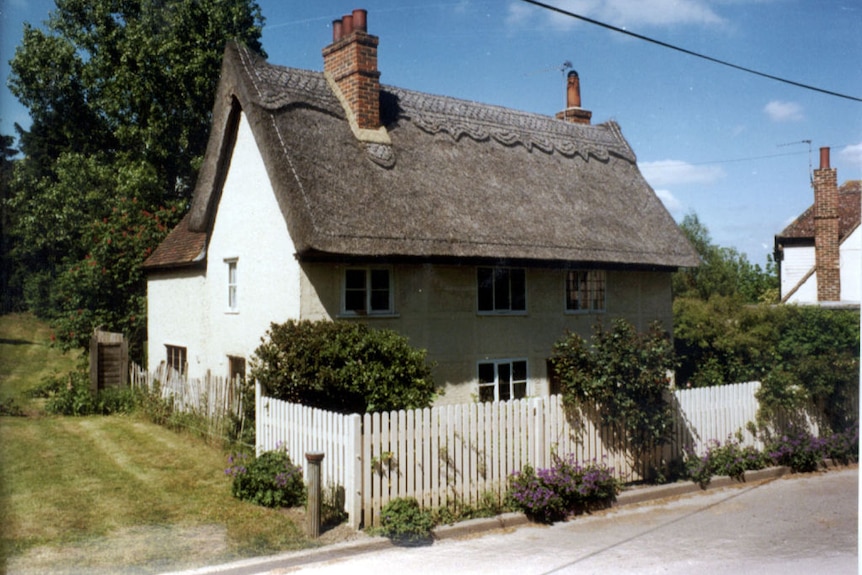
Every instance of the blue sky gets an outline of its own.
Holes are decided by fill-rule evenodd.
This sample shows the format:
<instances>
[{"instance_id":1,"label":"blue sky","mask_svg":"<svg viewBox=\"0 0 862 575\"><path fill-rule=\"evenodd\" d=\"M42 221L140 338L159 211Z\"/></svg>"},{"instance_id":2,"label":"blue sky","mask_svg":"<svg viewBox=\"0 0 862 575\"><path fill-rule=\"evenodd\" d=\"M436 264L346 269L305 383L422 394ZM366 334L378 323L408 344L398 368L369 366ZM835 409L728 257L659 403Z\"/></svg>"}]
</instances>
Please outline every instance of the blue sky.
<instances>
[{"instance_id":1,"label":"blue sky","mask_svg":"<svg viewBox=\"0 0 862 575\"><path fill-rule=\"evenodd\" d=\"M380 37L379 62L382 83L551 115L565 107L564 62L569 61L580 74L583 106L593 112L593 123L616 120L637 155L641 170L677 220L694 211L709 228L715 242L745 252L752 262L763 264L772 250L773 236L811 204L810 167L817 168L819 147L828 145L839 180L862 179L862 104L740 72L535 7L518 0L389 0L258 0L266 20L262 42L272 63L315 70L322 69L321 49L331 41L331 21L360 7L368 10L369 32ZM862 2L853 0L547 0L561 8L709 56L827 90L862 98ZM40 25L54 5L51 0L0 0L0 61L4 85L0 95L0 132L12 135L12 122L28 125L27 115L5 88L9 60L21 37L22 21Z\"/></svg>"}]
</instances>

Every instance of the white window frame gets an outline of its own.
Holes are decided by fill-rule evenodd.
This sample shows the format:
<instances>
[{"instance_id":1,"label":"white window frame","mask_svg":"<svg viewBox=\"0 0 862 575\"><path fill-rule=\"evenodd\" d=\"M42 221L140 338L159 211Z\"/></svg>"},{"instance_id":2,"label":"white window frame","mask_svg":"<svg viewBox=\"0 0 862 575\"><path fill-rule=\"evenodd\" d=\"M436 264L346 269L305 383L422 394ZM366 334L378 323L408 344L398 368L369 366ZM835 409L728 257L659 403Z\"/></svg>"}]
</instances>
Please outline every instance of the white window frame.
<instances>
[{"instance_id":1,"label":"white window frame","mask_svg":"<svg viewBox=\"0 0 862 575\"><path fill-rule=\"evenodd\" d=\"M238 291L238 258L226 258L224 261L227 267L227 313L239 313Z\"/></svg>"},{"instance_id":2,"label":"white window frame","mask_svg":"<svg viewBox=\"0 0 862 575\"><path fill-rule=\"evenodd\" d=\"M391 266L350 266L344 268L342 275L341 294L341 315L347 317L390 316L395 316L394 297L394 273ZM383 290L374 285L373 279L375 272L386 272L388 284L385 290L387 301L386 308L373 309L375 305L375 295L379 295ZM361 308L348 309L348 292L361 293L365 305ZM361 288L349 286L348 275L352 272L362 272L364 276L364 284Z\"/></svg>"},{"instance_id":3,"label":"white window frame","mask_svg":"<svg viewBox=\"0 0 862 575\"><path fill-rule=\"evenodd\" d=\"M477 363L478 396L480 402L502 401L525 398L529 393L529 364L527 358L509 358L505 359L482 360ZM493 366L493 381L483 381L483 366ZM523 363L523 378L515 379L515 363ZM501 382L501 373L507 366L509 375L508 382ZM516 387L519 384L523 384L523 394L518 395ZM493 399L487 396L487 390L493 390ZM501 385L507 385L508 389L501 393Z\"/></svg>"},{"instance_id":4,"label":"white window frame","mask_svg":"<svg viewBox=\"0 0 862 575\"><path fill-rule=\"evenodd\" d=\"M477 313L481 315L526 315L528 307L527 296L527 272L526 268L501 266L477 266L476 271L476 280ZM513 304L516 299L513 295L512 282L512 271L519 272L523 277L523 309L513 308ZM508 300L507 307L498 307L497 278L505 272L508 276ZM483 299L482 295L483 285L482 271L491 271L491 309L483 309Z\"/></svg>"},{"instance_id":5,"label":"white window frame","mask_svg":"<svg viewBox=\"0 0 862 575\"><path fill-rule=\"evenodd\" d=\"M564 271L563 277L564 285L564 308L566 313L573 314L605 313L607 309L607 274L605 270L597 269L569 269ZM577 298L573 298L571 288L574 284L578 289ZM572 307L574 303L578 303L576 307Z\"/></svg>"}]
</instances>

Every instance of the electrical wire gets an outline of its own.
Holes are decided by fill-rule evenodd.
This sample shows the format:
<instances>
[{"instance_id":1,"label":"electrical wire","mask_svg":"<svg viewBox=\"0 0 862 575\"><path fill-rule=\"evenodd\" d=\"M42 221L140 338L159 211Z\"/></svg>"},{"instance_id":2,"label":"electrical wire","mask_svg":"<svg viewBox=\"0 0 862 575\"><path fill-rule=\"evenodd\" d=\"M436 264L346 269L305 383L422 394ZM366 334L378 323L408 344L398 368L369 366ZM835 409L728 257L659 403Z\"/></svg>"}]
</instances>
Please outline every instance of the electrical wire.
<instances>
[{"instance_id":1,"label":"electrical wire","mask_svg":"<svg viewBox=\"0 0 862 575\"><path fill-rule=\"evenodd\" d=\"M662 41L639 34L590 18L535 0L520 0L523 2L589 23L616 32L666 48L741 71L805 89L840 98L858 102L862 102L862 98L840 93L791 80L738 65L733 63L696 52Z\"/></svg>"}]
</instances>

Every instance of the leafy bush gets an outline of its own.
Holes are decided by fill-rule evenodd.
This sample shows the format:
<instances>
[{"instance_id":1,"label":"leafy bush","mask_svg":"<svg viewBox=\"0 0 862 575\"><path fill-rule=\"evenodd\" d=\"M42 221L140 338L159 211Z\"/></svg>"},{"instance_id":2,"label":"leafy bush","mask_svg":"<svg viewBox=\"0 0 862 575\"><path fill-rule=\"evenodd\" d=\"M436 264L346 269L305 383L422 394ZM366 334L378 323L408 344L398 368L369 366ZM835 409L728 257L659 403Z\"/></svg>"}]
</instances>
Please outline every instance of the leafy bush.
<instances>
[{"instance_id":1,"label":"leafy bush","mask_svg":"<svg viewBox=\"0 0 862 575\"><path fill-rule=\"evenodd\" d=\"M535 470L530 466L525 466L522 471L512 473L509 478L508 499L513 507L523 512L534 521L549 523L560 520L573 513L609 505L615 498L619 490L619 483L613 476L613 470L605 465L593 462L582 467L570 456L566 458L556 458L552 468Z\"/></svg>"},{"instance_id":2,"label":"leafy bush","mask_svg":"<svg viewBox=\"0 0 862 575\"><path fill-rule=\"evenodd\" d=\"M668 375L675 365L672 343L666 333L661 330L658 324L653 324L647 334L638 334L633 325L619 318L609 330L604 330L600 323L596 326L591 345L578 335L571 333L556 343L550 360L552 367L562 386L564 402L568 405L582 403L599 406L603 424L622 427L630 444L638 451L666 442L673 422L670 406L665 397L670 383Z\"/></svg>"},{"instance_id":3,"label":"leafy bush","mask_svg":"<svg viewBox=\"0 0 862 575\"><path fill-rule=\"evenodd\" d=\"M89 375L83 371L76 371L64 376L59 376L52 381L46 382L41 386L41 392L46 394L47 398L45 408L48 413L71 416L126 414L134 412L137 404L137 398L135 392L128 388L108 388L100 390L94 394L90 388Z\"/></svg>"},{"instance_id":4,"label":"leafy bush","mask_svg":"<svg viewBox=\"0 0 862 575\"><path fill-rule=\"evenodd\" d=\"M231 489L232 495L237 498L267 507L293 507L301 505L305 502L306 493L300 466L294 465L285 448L281 448L265 452L257 457L242 453L230 455L228 459L229 467L224 472L233 479Z\"/></svg>"},{"instance_id":5,"label":"leafy bush","mask_svg":"<svg viewBox=\"0 0 862 575\"><path fill-rule=\"evenodd\" d=\"M705 454L699 457L692 451L687 452L685 461L686 469L691 480L705 488L710 483L712 476L728 476L741 481L746 471L763 469L768 465L769 459L752 446L743 447L740 441L729 437L724 444L716 440L710 440Z\"/></svg>"},{"instance_id":6,"label":"leafy bush","mask_svg":"<svg viewBox=\"0 0 862 575\"><path fill-rule=\"evenodd\" d=\"M431 513L422 510L417 500L411 497L393 499L381 509L381 526L375 531L381 535L402 543L415 543L429 540L434 524Z\"/></svg>"},{"instance_id":7,"label":"leafy bush","mask_svg":"<svg viewBox=\"0 0 862 575\"><path fill-rule=\"evenodd\" d=\"M267 394L279 399L344 413L363 413L373 411L422 408L430 405L435 395L435 387L431 375L431 368L426 363L426 351L412 348L404 337L391 330L374 330L363 324L341 321L289 321L282 324L272 324L252 360L251 379L257 379L264 387Z\"/></svg>"}]
</instances>

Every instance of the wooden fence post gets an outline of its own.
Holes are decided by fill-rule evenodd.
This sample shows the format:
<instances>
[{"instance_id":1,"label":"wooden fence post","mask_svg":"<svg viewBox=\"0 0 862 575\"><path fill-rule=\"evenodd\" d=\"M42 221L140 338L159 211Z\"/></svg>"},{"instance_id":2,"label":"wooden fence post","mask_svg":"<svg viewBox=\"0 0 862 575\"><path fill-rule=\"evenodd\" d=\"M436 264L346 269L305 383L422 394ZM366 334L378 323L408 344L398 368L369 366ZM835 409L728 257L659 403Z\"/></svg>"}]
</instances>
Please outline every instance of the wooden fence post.
<instances>
[{"instance_id":1,"label":"wooden fence post","mask_svg":"<svg viewBox=\"0 0 862 575\"><path fill-rule=\"evenodd\" d=\"M324 452L307 452L305 455L308 466L307 470L308 474L307 503L306 515L307 531L307 535L311 538L318 538L320 533L321 497L322 497L321 480L321 463L324 457Z\"/></svg>"}]
</instances>

